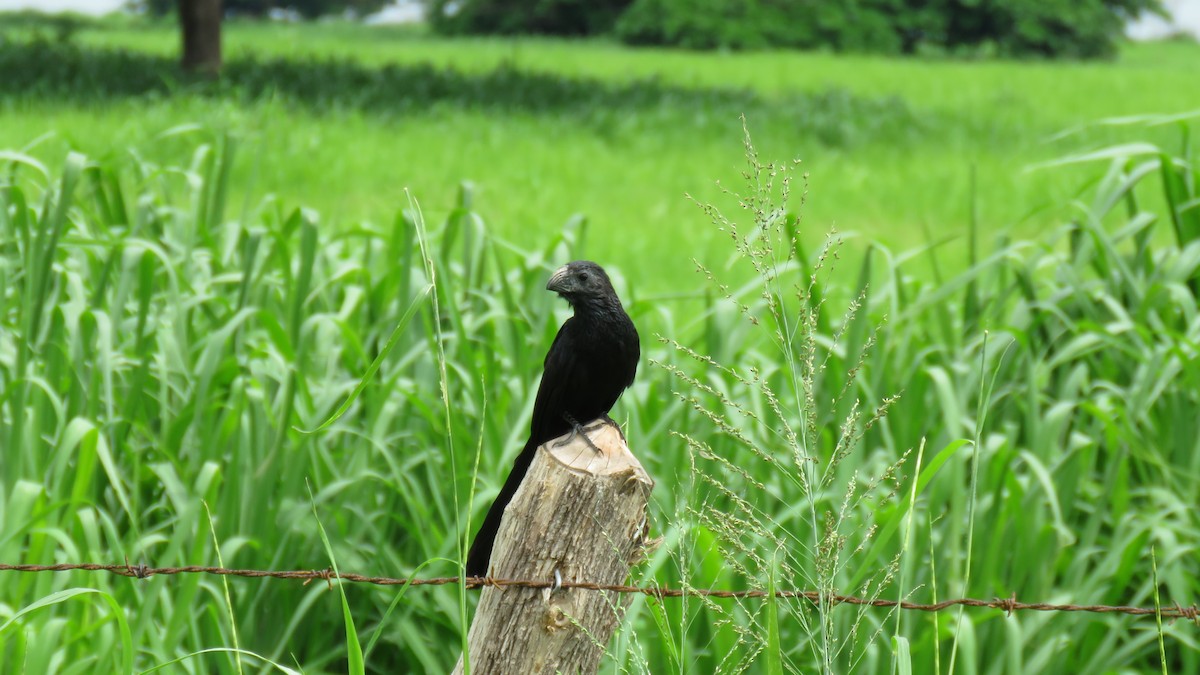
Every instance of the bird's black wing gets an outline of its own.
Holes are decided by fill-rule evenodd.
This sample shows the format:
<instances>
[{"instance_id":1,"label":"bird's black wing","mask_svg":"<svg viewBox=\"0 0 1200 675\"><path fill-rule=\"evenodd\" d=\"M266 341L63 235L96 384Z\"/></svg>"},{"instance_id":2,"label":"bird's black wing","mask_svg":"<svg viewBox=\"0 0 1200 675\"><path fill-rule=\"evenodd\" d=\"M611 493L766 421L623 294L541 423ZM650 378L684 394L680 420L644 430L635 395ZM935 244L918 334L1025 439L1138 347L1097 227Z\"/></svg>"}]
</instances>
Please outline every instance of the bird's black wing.
<instances>
[{"instance_id":1,"label":"bird's black wing","mask_svg":"<svg viewBox=\"0 0 1200 675\"><path fill-rule=\"evenodd\" d=\"M545 358L543 376L538 389L532 415L530 436L521 452L514 461L513 467L484 519L468 553L466 565L466 576L482 576L486 574L491 553L504 511L523 480L539 446L571 429L563 418L564 393L569 387L579 363L572 355L572 333L574 317L570 317L561 327Z\"/></svg>"},{"instance_id":2,"label":"bird's black wing","mask_svg":"<svg viewBox=\"0 0 1200 675\"><path fill-rule=\"evenodd\" d=\"M577 351L578 322L575 317L570 317L562 325L544 359L543 374L536 396L531 419L529 440L534 448L569 431L571 427L565 420L564 414L568 412L568 402L574 393L573 389L587 378L586 364L582 362Z\"/></svg>"}]
</instances>

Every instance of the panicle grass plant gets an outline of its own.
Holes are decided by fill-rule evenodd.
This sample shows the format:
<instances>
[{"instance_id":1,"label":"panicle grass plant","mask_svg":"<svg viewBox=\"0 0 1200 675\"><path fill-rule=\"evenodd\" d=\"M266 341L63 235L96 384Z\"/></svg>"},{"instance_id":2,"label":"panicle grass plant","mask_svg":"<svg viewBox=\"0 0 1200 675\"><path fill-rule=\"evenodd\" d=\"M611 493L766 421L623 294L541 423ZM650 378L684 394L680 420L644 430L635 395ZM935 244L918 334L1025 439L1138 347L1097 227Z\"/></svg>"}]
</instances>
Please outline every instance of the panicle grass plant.
<instances>
[{"instance_id":1,"label":"panicle grass plant","mask_svg":"<svg viewBox=\"0 0 1200 675\"><path fill-rule=\"evenodd\" d=\"M990 253L981 254L980 231L973 230L967 271L942 279L936 247L899 256L874 245L854 275L829 271L838 258L837 235L811 257L799 247L799 214L788 207L792 165L762 162L747 136L746 186L727 201L751 222L741 224L715 204L700 204L737 250L724 272L748 263L756 281L731 289L707 265L699 265L717 298L696 332L700 349L663 337L671 351L658 357L685 409L678 435L690 460L667 541L678 542L674 566L662 555L657 562L687 586L778 588L782 585L866 597L933 602L950 597L1054 598L1059 603L1148 604L1164 580L1150 575L1149 548L1170 540L1182 577L1170 588L1181 604L1195 603L1197 517L1192 508L1200 482L1195 410L1200 408L1196 282L1200 277L1196 172L1184 126L1182 156L1145 144L1064 158L1063 163L1108 160L1108 171L1079 195L1076 219L1038 241L1012 242L1001 234ZM1075 623L1050 616L1014 616L999 622L964 612L941 618L807 602L738 603L692 600L676 613L657 607L657 625L695 626L692 640L678 639L668 653L678 671L917 672L1054 672L1078 667L1077 653L1094 669L1118 659L1136 668L1158 666L1159 656L1181 671L1197 664L1196 641L1186 628L1166 629L1176 648L1156 651L1154 627L1110 616ZM929 256L935 280L905 274L914 256ZM1158 189L1168 207L1164 214L1141 209L1147 191ZM979 662L983 653L1004 654L1000 662ZM1078 640L1088 645L1083 653L1063 648Z\"/></svg>"}]
</instances>

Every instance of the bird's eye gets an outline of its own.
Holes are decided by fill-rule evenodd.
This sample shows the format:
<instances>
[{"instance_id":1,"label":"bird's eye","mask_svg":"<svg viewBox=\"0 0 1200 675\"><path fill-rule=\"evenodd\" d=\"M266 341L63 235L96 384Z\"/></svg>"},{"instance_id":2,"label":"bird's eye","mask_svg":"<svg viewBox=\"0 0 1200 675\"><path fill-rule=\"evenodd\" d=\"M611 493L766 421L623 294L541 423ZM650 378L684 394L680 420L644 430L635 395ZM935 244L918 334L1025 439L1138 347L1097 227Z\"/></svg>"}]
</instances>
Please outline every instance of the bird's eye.
<instances>
[{"instance_id":1,"label":"bird's eye","mask_svg":"<svg viewBox=\"0 0 1200 675\"><path fill-rule=\"evenodd\" d=\"M589 276L587 272L580 272L578 277L580 281L585 282L588 280Z\"/></svg>"}]
</instances>

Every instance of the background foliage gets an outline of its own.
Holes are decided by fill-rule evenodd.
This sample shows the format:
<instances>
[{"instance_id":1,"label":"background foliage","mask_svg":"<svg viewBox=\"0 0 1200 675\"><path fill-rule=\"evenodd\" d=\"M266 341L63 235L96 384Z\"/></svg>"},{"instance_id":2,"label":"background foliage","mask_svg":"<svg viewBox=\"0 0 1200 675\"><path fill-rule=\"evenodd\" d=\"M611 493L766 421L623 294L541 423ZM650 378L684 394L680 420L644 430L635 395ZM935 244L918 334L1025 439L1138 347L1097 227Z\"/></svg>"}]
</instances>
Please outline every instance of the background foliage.
<instances>
[{"instance_id":1,"label":"background foliage","mask_svg":"<svg viewBox=\"0 0 1200 675\"><path fill-rule=\"evenodd\" d=\"M598 35L609 32L618 18L629 5L630 0L430 0L427 3L431 23L438 31L449 34L536 34L570 36Z\"/></svg>"},{"instance_id":2,"label":"background foliage","mask_svg":"<svg viewBox=\"0 0 1200 675\"><path fill-rule=\"evenodd\" d=\"M297 12L304 19L313 19L324 16L344 14L348 12L358 16L366 16L380 10L390 4L390 0L221 0L222 7L227 16L264 18L273 10ZM166 16L177 11L177 0L129 0L129 4L138 9L143 9L153 15Z\"/></svg>"},{"instance_id":3,"label":"background foliage","mask_svg":"<svg viewBox=\"0 0 1200 675\"><path fill-rule=\"evenodd\" d=\"M439 39L351 26L230 25L235 77L217 84L181 81L168 66L178 40L172 26L102 23L59 43L52 32L6 36L0 55L16 79L1 104L0 236L0 562L88 561L322 568L395 576L453 574L469 515L482 513L521 444L542 355L567 309L542 289L551 268L575 256L603 260L646 340L640 378L615 412L657 484L653 528L665 540L635 581L726 588L806 586L922 601L961 596L1144 605L1197 602L1199 463L1196 279L1200 255L1190 44L1130 47L1114 65L967 63L788 54L728 55L626 50L611 44ZM445 672L456 656L472 600L451 588L395 590L348 586L349 624L327 586L194 576L137 581L85 574L6 575L0 578L0 672L276 672L346 672L360 643L370 672ZM606 672L1038 672L1200 670L1194 625L1156 626L1135 617L967 611L933 616L798 603L655 601L638 598L604 665ZM806 158L772 165L743 144L734 114L744 105L765 155ZM342 418L321 433L304 434L345 401L378 357L380 366ZM862 231L825 237L832 220ZM431 195L419 210L401 188ZM1093 126L1089 115L1123 115ZM1130 118L1140 108L1171 114Z\"/></svg>"},{"instance_id":4,"label":"background foliage","mask_svg":"<svg viewBox=\"0 0 1200 675\"><path fill-rule=\"evenodd\" d=\"M694 49L787 47L899 53L942 51L1018 56L1092 58L1113 55L1127 18L1143 12L1162 12L1160 0L932 0L876 0L791 2L786 0L642 0L590 3L569 0L469 0L465 3L434 0L430 6L434 27L449 33L542 33L563 35L600 34L615 26L615 36L630 44L680 46Z\"/></svg>"},{"instance_id":5,"label":"background foliage","mask_svg":"<svg viewBox=\"0 0 1200 675\"><path fill-rule=\"evenodd\" d=\"M431 26L442 34L462 34L592 36L611 34L626 43L636 45L666 45L697 49L740 49L791 48L890 53L943 53L1019 57L1053 57L1084 58L1113 57L1127 19L1143 13L1164 11L1160 0L812 0L803 3L786 0L487 0L425 0ZM233 16L265 17L271 10L294 10L306 19L351 12L361 17L384 8L387 0L223 0L223 9ZM135 4L160 17L174 11L175 0L141 0Z\"/></svg>"},{"instance_id":6,"label":"background foliage","mask_svg":"<svg viewBox=\"0 0 1200 675\"><path fill-rule=\"evenodd\" d=\"M858 252L862 235L902 251L947 237L947 261L963 261L961 225L974 201L982 228L1029 236L1060 223L1088 173L1074 167L1040 175L1025 168L1078 148L1097 148L1141 138L1164 146L1177 141L1165 125L1130 131L1123 125L1082 123L1150 111L1183 112L1194 108L1192 64L1200 55L1194 42L1127 45L1119 61L1078 64L897 59L794 52L710 53L628 49L606 42L535 39L437 38L407 28L367 27L346 23L290 24L230 21L226 28L227 77L216 85L190 82L177 72L178 30L174 24L108 20L81 26L64 45L47 29L38 38L3 21L1 58L10 77L0 79L0 145L21 148L33 143L44 162L57 167L69 149L103 158L126 146L157 163L178 164L184 149L159 134L201 119L261 149L233 157L230 202L241 208L268 192L320 211L331 227L389 219L401 186L420 193L437 221L454 207L454 185L469 179L494 232L528 247L555 235L559 224L582 212L599 232L636 232L638 236L594 237L590 245L599 259L653 259L667 271L646 281L645 291L675 298L675 280L692 280L691 261L657 256L684 239L707 257L722 255L726 245L717 231L696 225L696 211L679 195L713 198L712 178L726 170L738 149L738 112L752 116L759 140L804 158L814 188L805 203L815 237L835 223ZM549 189L544 176L555 176L564 188Z\"/></svg>"}]
</instances>

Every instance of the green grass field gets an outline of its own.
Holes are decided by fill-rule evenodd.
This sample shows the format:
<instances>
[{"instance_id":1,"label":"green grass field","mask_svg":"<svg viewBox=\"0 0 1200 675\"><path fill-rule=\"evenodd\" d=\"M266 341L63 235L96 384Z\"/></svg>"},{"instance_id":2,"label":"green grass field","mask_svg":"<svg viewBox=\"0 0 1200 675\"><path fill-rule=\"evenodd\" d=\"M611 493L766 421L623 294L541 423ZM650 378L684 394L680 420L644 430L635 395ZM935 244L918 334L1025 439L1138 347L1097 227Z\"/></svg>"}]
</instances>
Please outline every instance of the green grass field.
<instances>
[{"instance_id":1,"label":"green grass field","mask_svg":"<svg viewBox=\"0 0 1200 675\"><path fill-rule=\"evenodd\" d=\"M28 41L29 27L12 28L0 51L0 201L0 563L88 562L339 570L391 577L456 575L468 520L483 513L524 438L541 360L566 309L542 289L552 266L585 255L608 266L644 340L639 379L613 412L656 483L651 530L664 541L634 572L633 583L734 589L797 588L927 603L957 597L1075 604L1193 606L1200 594L1200 364L1200 198L1191 121L1094 127L1054 140L1056 132L1112 116L1184 113L1199 107L1186 69L1200 49L1184 43L1132 46L1113 64L974 63L802 54L701 54L627 49L599 42L436 40L418 32L341 25L229 26L229 66L220 84L187 82L172 69L173 27L108 20L79 30L69 45ZM0 574L0 673L448 672L459 654L475 596L451 586L396 589L347 584L342 595L325 584L194 575L131 580L94 573ZM966 610L928 614L794 600L653 600L637 597L601 666L604 673L1198 673L1197 623L1111 614ZM1028 171L1032 164L1136 141L1102 159ZM762 160L745 153L739 113L744 112ZM830 224L860 236L824 245ZM693 257L713 271L714 283L693 272Z\"/></svg>"},{"instance_id":2,"label":"green grass field","mask_svg":"<svg viewBox=\"0 0 1200 675\"><path fill-rule=\"evenodd\" d=\"M364 97L345 70L312 67L307 78L260 68L234 83L237 97L163 96L171 64L137 63L127 69L157 70L151 92L116 92L127 72L116 66L66 91L41 95L15 77L6 87L0 122L0 145L18 148L52 132L35 153L53 164L68 147L102 157L131 147L150 159L171 163L186 162L186 143L162 143L159 135L182 124L201 123L244 139L232 182L237 205L266 193L319 209L332 226L388 221L410 187L433 215L449 211L461 180L476 185L476 202L496 232L520 246L534 247L579 213L593 224L593 256L639 266L651 260L667 272L644 280L645 288L666 292L691 273L690 255L662 256L685 240L691 252L715 253L721 246L683 194L712 197L714 180L736 180L742 112L768 156L802 159L810 178L806 233L857 232L902 251L944 236L961 237L972 208L971 173L977 177L974 204L985 230L1030 234L1062 220L1085 172L1029 172L1027 167L1070 153L1127 139L1123 129L1096 129L1054 141L1055 134L1107 118L1139 114L1174 114L1200 108L1189 73L1200 47L1184 43L1130 46L1116 63L1084 64L947 62L791 53L701 54L540 40L439 40L402 30L345 25L281 26L233 23L226 32L229 58L353 59L374 92ZM118 48L174 59L176 28L110 22L83 29L73 38L84 50ZM7 70L56 72L44 54L31 53ZM467 94L439 95L437 84L456 75ZM1178 142L1172 129L1148 132L1162 144ZM510 77L487 79L499 67ZM398 75L379 75L390 63Z\"/></svg>"}]
</instances>

